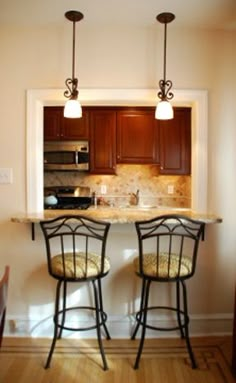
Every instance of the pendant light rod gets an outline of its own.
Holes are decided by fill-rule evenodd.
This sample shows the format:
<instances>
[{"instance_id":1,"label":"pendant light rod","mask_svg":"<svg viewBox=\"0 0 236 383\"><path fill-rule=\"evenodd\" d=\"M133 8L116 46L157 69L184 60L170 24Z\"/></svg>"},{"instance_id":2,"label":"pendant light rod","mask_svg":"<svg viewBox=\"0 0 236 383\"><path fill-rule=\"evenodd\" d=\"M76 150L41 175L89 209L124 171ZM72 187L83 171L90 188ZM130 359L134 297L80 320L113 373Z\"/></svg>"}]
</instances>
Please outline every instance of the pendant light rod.
<instances>
[{"instance_id":1,"label":"pendant light rod","mask_svg":"<svg viewBox=\"0 0 236 383\"><path fill-rule=\"evenodd\" d=\"M157 95L163 101L169 100L173 98L174 94L169 90L172 88L172 81L170 80L166 80L166 60L167 40L167 24L171 22L175 19L175 15L169 12L165 12L156 16L157 21L158 21L163 24L164 24L164 50L163 71L163 79L159 81L159 84L160 90Z\"/></svg>"},{"instance_id":2,"label":"pendant light rod","mask_svg":"<svg viewBox=\"0 0 236 383\"><path fill-rule=\"evenodd\" d=\"M165 22L164 29L164 60L163 67L164 81L166 81L166 54L167 38L167 25Z\"/></svg>"},{"instance_id":3,"label":"pendant light rod","mask_svg":"<svg viewBox=\"0 0 236 383\"><path fill-rule=\"evenodd\" d=\"M72 56L72 78L67 78L65 82L67 89L64 93L64 96L72 100L76 100L78 96L78 90L77 88L78 84L78 80L75 76L75 40L76 22L77 22L83 19L83 16L82 12L72 10L65 13L65 17L70 21L73 22L73 35Z\"/></svg>"},{"instance_id":4,"label":"pendant light rod","mask_svg":"<svg viewBox=\"0 0 236 383\"><path fill-rule=\"evenodd\" d=\"M74 21L73 24L73 41L72 56L72 79L74 79L75 75L75 33L76 25Z\"/></svg>"}]
</instances>

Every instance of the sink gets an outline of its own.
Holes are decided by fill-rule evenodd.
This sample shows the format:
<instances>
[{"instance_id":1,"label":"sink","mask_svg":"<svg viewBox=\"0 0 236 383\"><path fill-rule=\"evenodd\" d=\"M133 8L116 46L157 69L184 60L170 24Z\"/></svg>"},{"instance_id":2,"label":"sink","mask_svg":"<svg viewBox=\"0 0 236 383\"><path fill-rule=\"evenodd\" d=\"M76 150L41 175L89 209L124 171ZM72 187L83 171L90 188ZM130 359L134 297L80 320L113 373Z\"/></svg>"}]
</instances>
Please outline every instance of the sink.
<instances>
[{"instance_id":1,"label":"sink","mask_svg":"<svg viewBox=\"0 0 236 383\"><path fill-rule=\"evenodd\" d=\"M144 210L157 209L157 206L155 205L148 205L144 204L146 205L121 205L120 208L123 209L139 210Z\"/></svg>"},{"instance_id":2,"label":"sink","mask_svg":"<svg viewBox=\"0 0 236 383\"><path fill-rule=\"evenodd\" d=\"M180 208L176 207L177 208L173 207L171 208L170 209L170 210L181 211L189 211L192 209L188 208L186 208L182 207L184 208L178 207Z\"/></svg>"},{"instance_id":3,"label":"sink","mask_svg":"<svg viewBox=\"0 0 236 383\"><path fill-rule=\"evenodd\" d=\"M157 209L157 206L155 205L139 205L141 206L137 206L137 208L142 209L148 210L151 209Z\"/></svg>"}]
</instances>

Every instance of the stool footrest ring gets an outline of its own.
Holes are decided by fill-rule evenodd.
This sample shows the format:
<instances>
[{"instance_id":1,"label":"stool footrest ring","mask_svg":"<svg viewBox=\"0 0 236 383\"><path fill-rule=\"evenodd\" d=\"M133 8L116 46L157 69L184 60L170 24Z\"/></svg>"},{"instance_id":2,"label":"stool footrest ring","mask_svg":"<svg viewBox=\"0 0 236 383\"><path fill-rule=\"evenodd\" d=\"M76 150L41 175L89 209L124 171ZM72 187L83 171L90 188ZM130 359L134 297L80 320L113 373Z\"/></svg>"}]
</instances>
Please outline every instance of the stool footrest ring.
<instances>
[{"instance_id":1,"label":"stool footrest ring","mask_svg":"<svg viewBox=\"0 0 236 383\"><path fill-rule=\"evenodd\" d=\"M62 313L75 310L81 310L96 311L96 308L91 306L78 306L74 307L70 307L65 309L66 310L61 310L59 311L57 316L58 318L54 315L54 322L58 328L59 328L72 331L83 331L92 330L97 328L97 324L95 323L94 325L83 327L70 327L65 325L61 325L59 321L59 316L64 314ZM99 322L99 326L103 326L107 320L107 314L103 311L99 310L101 320Z\"/></svg>"},{"instance_id":2,"label":"stool footrest ring","mask_svg":"<svg viewBox=\"0 0 236 383\"><path fill-rule=\"evenodd\" d=\"M164 331L173 331L178 330L185 327L189 322L189 316L185 315L184 311L178 309L173 307L163 306L151 306L149 307L141 310L136 313L136 320L139 324L143 326L144 324L142 319L143 317L144 312L146 311L148 312L154 310L164 310L176 312L177 314L181 315L183 319L183 324L181 321L181 325L179 325L172 327L158 327L147 323L146 322L145 327L153 330Z\"/></svg>"}]
</instances>

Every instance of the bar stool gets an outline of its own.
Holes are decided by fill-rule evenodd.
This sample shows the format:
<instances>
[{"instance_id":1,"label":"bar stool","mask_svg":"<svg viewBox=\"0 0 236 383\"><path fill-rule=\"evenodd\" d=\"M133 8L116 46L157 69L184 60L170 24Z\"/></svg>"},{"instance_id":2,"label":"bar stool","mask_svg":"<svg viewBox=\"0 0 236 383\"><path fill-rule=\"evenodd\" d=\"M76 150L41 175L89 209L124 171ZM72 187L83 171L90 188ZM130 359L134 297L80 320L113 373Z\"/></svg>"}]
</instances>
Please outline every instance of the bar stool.
<instances>
[{"instance_id":1,"label":"bar stool","mask_svg":"<svg viewBox=\"0 0 236 383\"><path fill-rule=\"evenodd\" d=\"M47 360L44 368L49 368L51 360L57 339L61 338L63 329L74 331L82 331L96 329L98 342L103 364L103 369L107 371L108 367L101 338L101 326L103 329L107 339L111 339L106 325L107 315L104 311L103 304L101 280L107 275L110 269L110 264L108 259L105 255L107 237L110 226L110 223L98 221L79 215L63 215L51 220L45 221L41 221L40 225L44 235L46 248L48 271L51 276L57 280L54 317L54 334ZM84 306L68 307L67 302L67 283L83 283L85 282L91 282L93 289L93 294L94 302L92 306ZM93 314L94 323L81 327L71 327L71 325L66 323L66 315L70 310L80 310ZM60 307L60 297L62 297L62 303Z\"/></svg>"},{"instance_id":2,"label":"bar stool","mask_svg":"<svg viewBox=\"0 0 236 383\"><path fill-rule=\"evenodd\" d=\"M146 221L139 221L135 223L138 239L139 256L134 259L134 266L136 275L142 279L142 290L141 295L140 308L136 315L136 324L131 339L135 339L138 330L141 324L142 330L139 346L134 368L138 368L144 344L146 329L165 331L170 331L179 330L182 338L185 338L188 351L191 362L192 368L196 368L196 363L190 342L189 335L189 319L187 303L187 291L185 281L193 276L195 271L200 237L204 235L204 223L179 215L165 215ZM176 287L176 302L174 306L149 306L149 295L152 282L175 283ZM152 313L160 309L166 312L174 312L176 315L176 322L174 326L164 327L158 327L151 324L148 314ZM182 286L182 294L180 292Z\"/></svg>"}]
</instances>

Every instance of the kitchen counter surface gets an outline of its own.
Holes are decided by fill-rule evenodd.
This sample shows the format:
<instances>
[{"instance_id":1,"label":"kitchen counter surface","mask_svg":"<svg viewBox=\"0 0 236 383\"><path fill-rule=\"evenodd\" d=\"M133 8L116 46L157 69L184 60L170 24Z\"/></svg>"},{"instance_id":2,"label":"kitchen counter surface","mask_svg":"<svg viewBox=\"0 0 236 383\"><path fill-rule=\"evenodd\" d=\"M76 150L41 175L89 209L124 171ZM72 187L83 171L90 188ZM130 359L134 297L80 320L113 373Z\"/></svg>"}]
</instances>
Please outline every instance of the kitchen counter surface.
<instances>
[{"instance_id":1,"label":"kitchen counter surface","mask_svg":"<svg viewBox=\"0 0 236 383\"><path fill-rule=\"evenodd\" d=\"M86 210L45 210L41 213L22 214L11 218L11 222L22 223L36 223L54 218L60 215L72 214L81 215L98 220L108 221L113 224L120 224L133 223L139 220L148 220L164 214L178 214L189 217L193 219L202 221L208 224L213 223L221 223L223 219L213 214L196 212L190 209L180 208L158 207L142 207L138 206L126 207L113 207L99 206L97 207L91 207Z\"/></svg>"}]
</instances>

